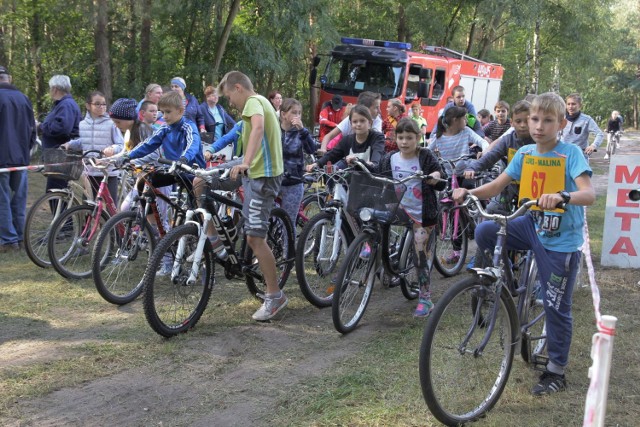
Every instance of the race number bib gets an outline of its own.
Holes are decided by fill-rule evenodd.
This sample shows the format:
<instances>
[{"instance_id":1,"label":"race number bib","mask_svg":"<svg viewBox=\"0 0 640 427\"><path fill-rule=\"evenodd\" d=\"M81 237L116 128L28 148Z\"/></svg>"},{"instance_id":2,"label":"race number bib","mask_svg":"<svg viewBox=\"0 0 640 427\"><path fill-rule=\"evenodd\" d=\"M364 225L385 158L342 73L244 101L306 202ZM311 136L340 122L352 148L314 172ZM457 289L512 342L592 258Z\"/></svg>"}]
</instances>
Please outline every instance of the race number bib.
<instances>
[{"instance_id":1,"label":"race number bib","mask_svg":"<svg viewBox=\"0 0 640 427\"><path fill-rule=\"evenodd\" d=\"M509 164L512 160L514 156L517 151L516 149L512 148L508 148L507 160L507 164Z\"/></svg>"},{"instance_id":2,"label":"race number bib","mask_svg":"<svg viewBox=\"0 0 640 427\"><path fill-rule=\"evenodd\" d=\"M565 173L566 159L561 157L541 157L528 155L524 157L520 183L519 199L537 199L543 194L552 194L565 189ZM564 212L560 209L555 209L550 212ZM533 210L541 210L537 207L532 207Z\"/></svg>"}]
</instances>

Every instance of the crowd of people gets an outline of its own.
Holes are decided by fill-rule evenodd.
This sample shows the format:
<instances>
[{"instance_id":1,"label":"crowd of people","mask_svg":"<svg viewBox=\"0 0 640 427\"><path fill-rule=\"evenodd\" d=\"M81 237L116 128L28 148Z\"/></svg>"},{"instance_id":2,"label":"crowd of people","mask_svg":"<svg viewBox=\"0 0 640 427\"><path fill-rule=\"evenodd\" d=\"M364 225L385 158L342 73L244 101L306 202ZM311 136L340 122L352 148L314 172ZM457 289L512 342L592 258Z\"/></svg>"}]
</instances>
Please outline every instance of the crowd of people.
<instances>
[{"instance_id":1,"label":"crowd of people","mask_svg":"<svg viewBox=\"0 0 640 427\"><path fill-rule=\"evenodd\" d=\"M546 187L554 191L535 195L542 210L518 219L509 228L508 245L513 249L532 249L537 257L547 322L549 365L532 391L536 395L553 393L567 387L564 375L571 338L571 299L582 243L583 207L594 202L588 156L603 143L603 134L593 119L581 111L582 100L579 94L569 94L565 100L552 93L529 97L510 106L506 101L498 101L493 112L479 111L466 98L463 86L455 86L428 140L426 120L422 116L419 102L408 106L400 99L388 100L385 120L380 115L381 95L373 92L361 92L355 105L346 105L337 94L319 112L321 155L306 171L331 163L340 168L359 159L376 172L398 178L408 172L420 170L434 179L411 181L400 211L414 226L416 261L420 291L415 317L427 317L433 308L430 290L430 248L426 245L437 221L437 191L442 188L439 178L453 171L440 165L437 158L452 159L471 152L475 157L460 164L460 175L469 178L503 160L505 169L494 181L474 189L459 188L452 196L460 203L469 192L483 199L494 199L488 209L493 212L508 212L507 204L520 190L515 182L526 180L530 169L523 159L530 157L563 159L547 172L557 180ZM294 223L303 194L304 153L315 153L318 147L302 121L302 104L275 91L265 97L255 92L251 79L239 71L228 72L216 86L206 86L202 104L188 90L184 78L172 77L169 91L154 83L147 86L142 100L119 98L109 108L105 95L95 90L85 98L85 117L71 95L71 80L62 74L51 77L49 84L53 107L41 124L35 121L31 102L12 84L8 69L0 66L0 168L29 165L29 152L39 133L44 149L58 147L97 150L112 160L153 162L160 156L206 167L208 157L231 143L238 158L231 166L231 182L244 185L245 234L265 278L267 290L263 303L252 317L261 322L272 318L289 303L286 295L278 288L275 260L265 239L269 214L277 195ZM20 251L26 208L27 176L24 170L0 174L0 214L6 219L0 223L0 252ZM477 227L476 267L487 265L483 255L495 246L496 223L484 222ZM158 173L152 176L153 186L169 189L177 178L173 175ZM226 252L213 228L207 231L216 256L224 259ZM222 94L240 114L238 122L218 103ZM108 186L114 200L117 192L117 170L111 170ZM619 112L611 117L607 129L622 130ZM95 193L101 172L86 170ZM65 181L47 178L47 190L67 186ZM554 211L559 202L567 204L563 213ZM192 182L196 196L200 192L197 178ZM589 133L596 137L589 145ZM167 274L165 267L156 274Z\"/></svg>"}]
</instances>

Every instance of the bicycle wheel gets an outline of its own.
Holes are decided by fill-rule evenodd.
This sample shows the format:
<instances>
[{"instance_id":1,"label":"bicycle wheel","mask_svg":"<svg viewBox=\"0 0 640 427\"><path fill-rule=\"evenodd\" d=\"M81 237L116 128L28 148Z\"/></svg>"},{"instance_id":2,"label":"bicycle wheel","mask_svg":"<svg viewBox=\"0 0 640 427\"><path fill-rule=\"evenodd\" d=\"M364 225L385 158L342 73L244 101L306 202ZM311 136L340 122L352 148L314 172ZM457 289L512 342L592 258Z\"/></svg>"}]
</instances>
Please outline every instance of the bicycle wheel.
<instances>
[{"instance_id":1,"label":"bicycle wheel","mask_svg":"<svg viewBox=\"0 0 640 427\"><path fill-rule=\"evenodd\" d=\"M295 263L297 280L302 293L309 302L319 308L329 307L332 301L339 265L344 258L350 240L346 231L346 225L342 225L340 230L336 231L334 218L336 214L327 211L318 214L311 218L299 236L297 241ZM335 259L332 260L332 256L334 244L337 244Z\"/></svg>"},{"instance_id":2,"label":"bicycle wheel","mask_svg":"<svg viewBox=\"0 0 640 427\"><path fill-rule=\"evenodd\" d=\"M324 207L324 195L313 193L315 194L310 194L304 197L301 203L301 211L298 215L296 219L296 237L298 238L301 234L304 227L313 217L321 212Z\"/></svg>"},{"instance_id":3,"label":"bicycle wheel","mask_svg":"<svg viewBox=\"0 0 640 427\"><path fill-rule=\"evenodd\" d=\"M482 284L477 277L469 277L452 286L438 301L426 324L420 350L420 380L424 399L433 415L444 424L455 426L476 420L482 416L496 404L506 385L512 365L515 345L518 338L516 309L508 292L504 287L498 302L492 287ZM488 318L494 307L498 303L494 327L483 351L476 350L488 331L488 327L477 326L477 317L481 312ZM469 309L472 298L480 298L473 314Z\"/></svg>"},{"instance_id":4,"label":"bicycle wheel","mask_svg":"<svg viewBox=\"0 0 640 427\"><path fill-rule=\"evenodd\" d=\"M142 281L148 261L153 251L155 244L154 234L149 223L144 220L144 227L137 211L126 211L115 215L107 221L97 238L92 255L92 275L97 291L108 302L119 305L126 304L136 299L142 291L143 287Z\"/></svg>"},{"instance_id":5,"label":"bicycle wheel","mask_svg":"<svg viewBox=\"0 0 640 427\"><path fill-rule=\"evenodd\" d=\"M438 216L437 233L434 264L437 270L445 277L451 277L459 273L462 269L465 262L468 249L468 235L470 232L470 226L468 217L459 211L457 228L455 222L455 210L448 206L444 206L441 210Z\"/></svg>"},{"instance_id":6,"label":"bicycle wheel","mask_svg":"<svg viewBox=\"0 0 640 427\"><path fill-rule=\"evenodd\" d=\"M293 228L290 220L286 212L280 208L274 208L271 212L266 239L268 245L273 253L275 259L278 279L278 285L281 290L284 287L293 266L295 250L295 244L293 234ZM244 259L245 265L249 267L249 271L245 274L246 284L250 293L259 299L266 291L266 285L259 270L259 266L248 244L247 243L243 260Z\"/></svg>"},{"instance_id":7,"label":"bicycle wheel","mask_svg":"<svg viewBox=\"0 0 640 427\"><path fill-rule=\"evenodd\" d=\"M39 198L31 207L26 217L24 229L24 243L26 252L29 258L38 266L42 268L47 268L51 266L47 246L52 225L62 212L64 212L72 203L72 198L71 194L64 192L48 192Z\"/></svg>"},{"instance_id":8,"label":"bicycle wheel","mask_svg":"<svg viewBox=\"0 0 640 427\"><path fill-rule=\"evenodd\" d=\"M92 272L92 263L91 256L98 234L110 217L104 210L99 219L94 218L95 206L89 205L81 205L65 210L52 225L51 232L48 242L48 255L55 270L62 276L68 279L81 279L88 278Z\"/></svg>"},{"instance_id":9,"label":"bicycle wheel","mask_svg":"<svg viewBox=\"0 0 640 427\"><path fill-rule=\"evenodd\" d=\"M173 229L159 242L150 259L143 280L143 304L146 319L153 330L160 335L168 338L187 331L195 326L201 317L208 303L215 281L212 248L207 238L205 242L200 267L195 273L193 281L188 280L192 274L193 262L187 261L195 251L199 237L198 228L195 224L186 224ZM165 264L170 264L172 268L170 273L163 275L156 275Z\"/></svg>"},{"instance_id":10,"label":"bicycle wheel","mask_svg":"<svg viewBox=\"0 0 640 427\"><path fill-rule=\"evenodd\" d=\"M339 271L337 281L337 285L334 291L332 305L332 315L334 326L338 331L344 334L351 332L355 328L362 317L369 302L376 274L376 245L371 235L363 233L356 237L349 247Z\"/></svg>"},{"instance_id":11,"label":"bicycle wheel","mask_svg":"<svg viewBox=\"0 0 640 427\"><path fill-rule=\"evenodd\" d=\"M530 265L526 288L526 294L522 296L525 300L522 309L520 321L521 327L523 331L521 343L521 356L526 363L534 363L542 354L546 348L546 320L543 303L543 298L541 286L538 276L538 268L534 257Z\"/></svg>"}]
</instances>

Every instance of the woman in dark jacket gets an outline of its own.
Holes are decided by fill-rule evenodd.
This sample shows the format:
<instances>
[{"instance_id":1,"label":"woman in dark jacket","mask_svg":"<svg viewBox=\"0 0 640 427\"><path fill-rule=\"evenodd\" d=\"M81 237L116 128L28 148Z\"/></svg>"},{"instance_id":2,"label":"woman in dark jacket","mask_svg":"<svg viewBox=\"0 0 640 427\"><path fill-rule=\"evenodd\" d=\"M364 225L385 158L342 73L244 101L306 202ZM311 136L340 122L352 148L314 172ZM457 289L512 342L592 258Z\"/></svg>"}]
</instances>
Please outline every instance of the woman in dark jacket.
<instances>
[{"instance_id":1,"label":"woman in dark jacket","mask_svg":"<svg viewBox=\"0 0 640 427\"><path fill-rule=\"evenodd\" d=\"M205 132L204 118L197 100L193 95L185 92L186 87L186 83L184 79L180 77L174 77L171 81L170 88L174 91L179 93L183 100L184 106L184 117L189 120L195 123L200 132Z\"/></svg>"},{"instance_id":2,"label":"woman in dark jacket","mask_svg":"<svg viewBox=\"0 0 640 427\"><path fill-rule=\"evenodd\" d=\"M235 121L218 102L219 97L217 89L212 86L207 86L204 91L206 101L200 104L200 109L204 119L204 124L206 131L214 133L213 142L217 141L221 137L231 131L235 124Z\"/></svg>"}]
</instances>

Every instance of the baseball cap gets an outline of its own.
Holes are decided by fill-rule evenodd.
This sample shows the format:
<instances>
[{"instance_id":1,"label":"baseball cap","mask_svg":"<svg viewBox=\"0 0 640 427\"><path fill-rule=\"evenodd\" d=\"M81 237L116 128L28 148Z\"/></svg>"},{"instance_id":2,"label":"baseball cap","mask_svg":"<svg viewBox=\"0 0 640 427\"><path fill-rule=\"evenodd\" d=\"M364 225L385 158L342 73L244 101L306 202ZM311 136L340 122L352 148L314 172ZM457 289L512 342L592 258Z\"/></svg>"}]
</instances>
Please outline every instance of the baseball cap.
<instances>
[{"instance_id":1,"label":"baseball cap","mask_svg":"<svg viewBox=\"0 0 640 427\"><path fill-rule=\"evenodd\" d=\"M341 96L339 95L334 95L331 102L332 106L334 110L337 110L341 108L343 104L343 100Z\"/></svg>"},{"instance_id":2,"label":"baseball cap","mask_svg":"<svg viewBox=\"0 0 640 427\"><path fill-rule=\"evenodd\" d=\"M7 68L3 66L0 66L0 74L8 74L6 75L10 74Z\"/></svg>"}]
</instances>

